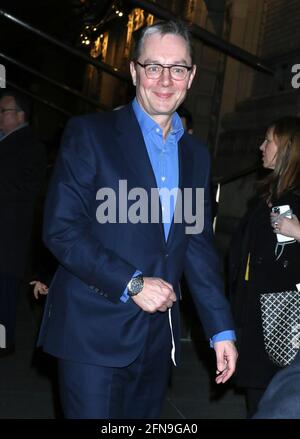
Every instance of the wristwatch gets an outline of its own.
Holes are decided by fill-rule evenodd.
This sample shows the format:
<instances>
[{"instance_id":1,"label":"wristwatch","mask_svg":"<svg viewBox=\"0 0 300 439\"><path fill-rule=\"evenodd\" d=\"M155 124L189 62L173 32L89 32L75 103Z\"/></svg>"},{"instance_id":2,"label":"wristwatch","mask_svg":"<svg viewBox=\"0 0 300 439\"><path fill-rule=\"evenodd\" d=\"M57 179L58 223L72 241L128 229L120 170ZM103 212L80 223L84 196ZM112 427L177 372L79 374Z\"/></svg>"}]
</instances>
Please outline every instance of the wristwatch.
<instances>
[{"instance_id":1,"label":"wristwatch","mask_svg":"<svg viewBox=\"0 0 300 439\"><path fill-rule=\"evenodd\" d=\"M138 275L130 280L127 286L128 290L128 294L130 297L134 296L138 294L142 291L144 284L143 276L142 275Z\"/></svg>"}]
</instances>

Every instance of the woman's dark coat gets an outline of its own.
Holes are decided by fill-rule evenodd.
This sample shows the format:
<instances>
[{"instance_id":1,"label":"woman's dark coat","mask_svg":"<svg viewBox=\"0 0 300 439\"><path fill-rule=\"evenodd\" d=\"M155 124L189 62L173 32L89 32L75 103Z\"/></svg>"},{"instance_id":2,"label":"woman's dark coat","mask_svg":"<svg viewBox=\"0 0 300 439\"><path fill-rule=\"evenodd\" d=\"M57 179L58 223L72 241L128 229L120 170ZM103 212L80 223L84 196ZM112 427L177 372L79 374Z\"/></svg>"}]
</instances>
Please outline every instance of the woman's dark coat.
<instances>
[{"instance_id":1,"label":"woman's dark coat","mask_svg":"<svg viewBox=\"0 0 300 439\"><path fill-rule=\"evenodd\" d=\"M280 369L269 360L264 348L259 298L260 293L280 292L287 290L296 290L296 284L300 282L300 242L285 245L282 255L276 260L275 251L277 240L270 223L270 216L271 208L261 199L247 214L242 220L237 232L234 236L231 244L230 261L230 293L235 321L237 327L239 356L236 378L236 384L242 387L261 388L266 387L274 374ZM300 220L300 198L294 193L288 193L280 198L273 206L289 204ZM245 282L245 275L247 258L250 251L250 263L249 280Z\"/></svg>"}]
</instances>

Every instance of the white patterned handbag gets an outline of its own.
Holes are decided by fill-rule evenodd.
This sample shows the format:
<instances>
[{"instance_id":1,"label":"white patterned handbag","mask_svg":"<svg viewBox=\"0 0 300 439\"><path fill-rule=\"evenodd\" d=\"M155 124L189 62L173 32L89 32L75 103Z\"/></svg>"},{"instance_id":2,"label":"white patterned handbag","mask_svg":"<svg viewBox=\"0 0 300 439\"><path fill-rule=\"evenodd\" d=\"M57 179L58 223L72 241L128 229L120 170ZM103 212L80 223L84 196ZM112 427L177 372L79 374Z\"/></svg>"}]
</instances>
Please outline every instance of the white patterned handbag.
<instances>
[{"instance_id":1,"label":"white patterned handbag","mask_svg":"<svg viewBox=\"0 0 300 439\"><path fill-rule=\"evenodd\" d=\"M284 292L270 293L260 294L260 299L262 319L263 332L265 349L272 362L281 367L289 365L296 355L300 347L300 291L286 291Z\"/></svg>"}]
</instances>

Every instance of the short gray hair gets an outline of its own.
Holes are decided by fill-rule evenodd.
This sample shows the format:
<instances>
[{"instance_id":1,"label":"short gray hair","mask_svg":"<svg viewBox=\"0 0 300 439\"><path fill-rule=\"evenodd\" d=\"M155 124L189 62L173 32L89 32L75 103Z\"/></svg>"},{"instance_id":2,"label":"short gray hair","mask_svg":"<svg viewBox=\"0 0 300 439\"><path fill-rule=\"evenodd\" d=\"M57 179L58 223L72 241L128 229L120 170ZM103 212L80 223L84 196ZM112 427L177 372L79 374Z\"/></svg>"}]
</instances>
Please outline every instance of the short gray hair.
<instances>
[{"instance_id":1,"label":"short gray hair","mask_svg":"<svg viewBox=\"0 0 300 439\"><path fill-rule=\"evenodd\" d=\"M159 34L163 36L167 34L171 34L181 36L185 41L187 45L190 56L193 64L194 55L193 50L192 41L190 33L186 25L181 21L160 21L150 26L141 29L140 34L137 39L133 53L133 60L137 60L140 56L145 39L147 37L154 34Z\"/></svg>"}]
</instances>

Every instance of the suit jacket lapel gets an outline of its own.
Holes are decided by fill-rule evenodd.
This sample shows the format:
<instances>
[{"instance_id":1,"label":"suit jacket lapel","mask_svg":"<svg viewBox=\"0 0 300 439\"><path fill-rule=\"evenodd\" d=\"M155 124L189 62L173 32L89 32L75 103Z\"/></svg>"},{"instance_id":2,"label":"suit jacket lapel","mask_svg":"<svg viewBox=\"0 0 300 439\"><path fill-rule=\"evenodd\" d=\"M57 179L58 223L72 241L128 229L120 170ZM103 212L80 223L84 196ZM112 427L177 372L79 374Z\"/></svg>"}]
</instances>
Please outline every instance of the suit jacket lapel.
<instances>
[{"instance_id":1,"label":"suit jacket lapel","mask_svg":"<svg viewBox=\"0 0 300 439\"><path fill-rule=\"evenodd\" d=\"M150 201L151 189L155 188L158 190L155 176L140 127L135 115L131 103L124 108L125 109L118 110L116 129L117 127L117 140L123 155L123 159L136 177L139 185L147 191L149 199L148 209L150 209L151 205ZM159 227L161 235L165 243L164 227L161 220L157 225ZM162 219L162 212L160 200L159 201L159 218ZM150 210L149 211L149 218L150 216Z\"/></svg>"},{"instance_id":2,"label":"suit jacket lapel","mask_svg":"<svg viewBox=\"0 0 300 439\"><path fill-rule=\"evenodd\" d=\"M180 206L178 195L173 219L169 233L167 243L169 246L181 230L182 234L182 228L185 227L184 214L184 203L188 201L185 198L184 188L193 188L193 158L192 151L188 148L184 139L185 135L184 135L178 144L178 155L179 177L179 184L178 186L182 196L182 202ZM181 222L174 222L174 220L176 209L181 209L180 213L179 218L181 218Z\"/></svg>"},{"instance_id":3,"label":"suit jacket lapel","mask_svg":"<svg viewBox=\"0 0 300 439\"><path fill-rule=\"evenodd\" d=\"M156 187L156 182L155 177L147 151L141 130L131 105L129 104L124 109L118 110L117 125L117 132L118 142L123 155L124 160L128 165L141 183L140 187L144 187L146 190Z\"/></svg>"}]
</instances>

